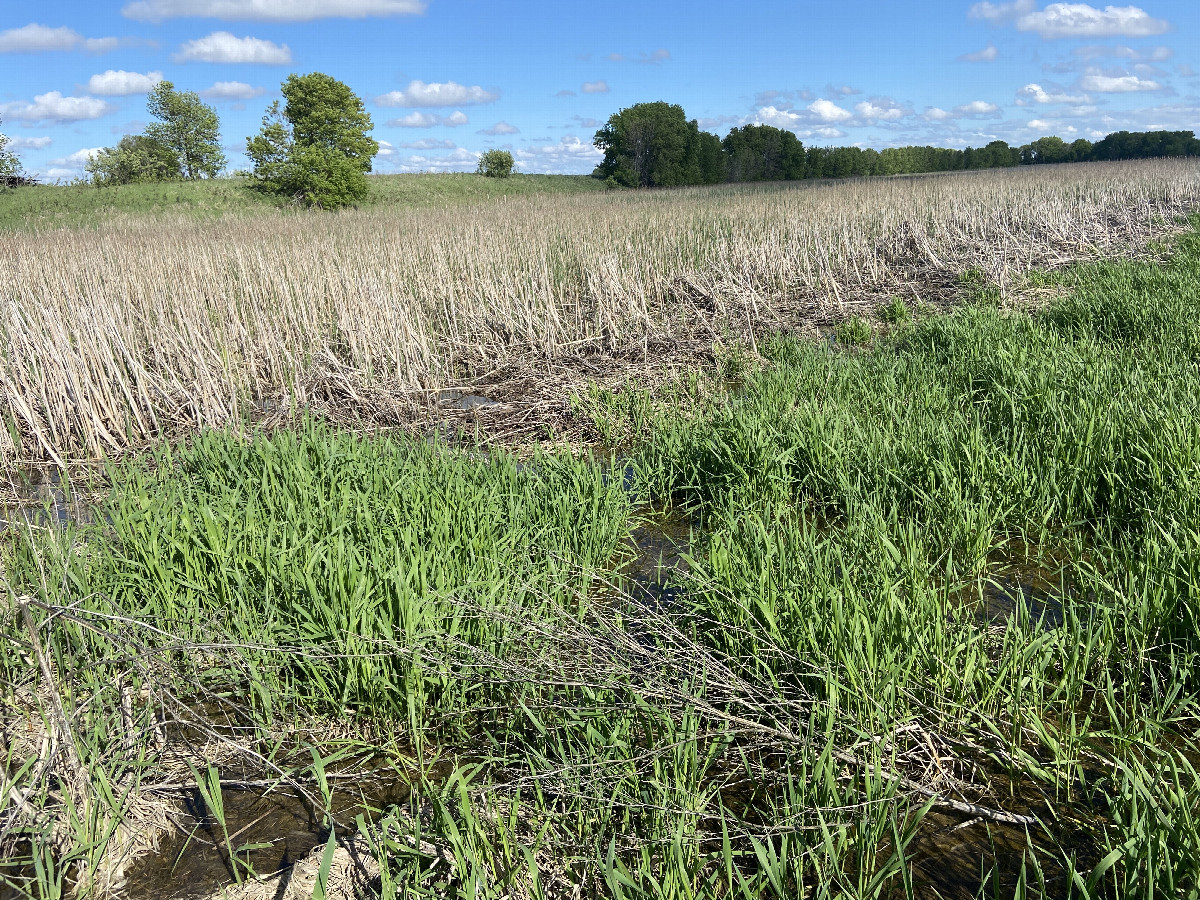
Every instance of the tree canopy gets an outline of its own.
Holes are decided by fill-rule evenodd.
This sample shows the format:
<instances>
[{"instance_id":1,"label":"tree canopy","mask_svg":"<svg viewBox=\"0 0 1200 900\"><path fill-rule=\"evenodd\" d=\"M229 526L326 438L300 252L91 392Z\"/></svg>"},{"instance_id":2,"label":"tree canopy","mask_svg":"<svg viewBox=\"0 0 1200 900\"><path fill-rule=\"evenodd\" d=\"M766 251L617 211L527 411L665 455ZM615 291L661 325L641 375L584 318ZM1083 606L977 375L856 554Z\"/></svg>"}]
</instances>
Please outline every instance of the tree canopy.
<instances>
[{"instance_id":1,"label":"tree canopy","mask_svg":"<svg viewBox=\"0 0 1200 900\"><path fill-rule=\"evenodd\" d=\"M687 120L682 106L658 102L637 104L612 115L604 127L595 133L594 144L606 154L594 173L597 177L610 178L619 184L634 187L656 187L720 182L725 180L725 168L719 139L714 135L701 132L695 120Z\"/></svg>"},{"instance_id":2,"label":"tree canopy","mask_svg":"<svg viewBox=\"0 0 1200 900\"><path fill-rule=\"evenodd\" d=\"M155 139L144 135L125 135L115 147L103 148L85 164L85 168L96 185L110 185L174 180L181 177L180 158L174 150Z\"/></svg>"},{"instance_id":3,"label":"tree canopy","mask_svg":"<svg viewBox=\"0 0 1200 900\"><path fill-rule=\"evenodd\" d=\"M225 166L226 160L219 143L220 133L219 118L214 108L204 103L196 93L176 91L172 82L164 80L155 85L148 98L147 109L156 120L147 126L145 135L175 155L178 160L180 174L187 179L216 176Z\"/></svg>"},{"instance_id":4,"label":"tree canopy","mask_svg":"<svg viewBox=\"0 0 1200 900\"><path fill-rule=\"evenodd\" d=\"M509 151L497 149L491 149L482 154L479 160L476 173L495 178L507 178L514 172L515 160Z\"/></svg>"},{"instance_id":5,"label":"tree canopy","mask_svg":"<svg viewBox=\"0 0 1200 900\"><path fill-rule=\"evenodd\" d=\"M10 150L8 146L10 142L8 137L0 132L0 177L11 176L17 176L22 170L21 161L14 151ZM0 124L2 124L2 119L0 119Z\"/></svg>"},{"instance_id":6,"label":"tree canopy","mask_svg":"<svg viewBox=\"0 0 1200 900\"><path fill-rule=\"evenodd\" d=\"M282 194L309 205L332 209L364 200L369 188L364 174L369 170L380 145L367 134L374 127L361 99L343 83L323 73L315 72L305 75L291 74L282 86L284 106L277 101L268 108L259 134L247 139L247 154L253 162L253 177L256 186L263 190Z\"/></svg>"}]
</instances>

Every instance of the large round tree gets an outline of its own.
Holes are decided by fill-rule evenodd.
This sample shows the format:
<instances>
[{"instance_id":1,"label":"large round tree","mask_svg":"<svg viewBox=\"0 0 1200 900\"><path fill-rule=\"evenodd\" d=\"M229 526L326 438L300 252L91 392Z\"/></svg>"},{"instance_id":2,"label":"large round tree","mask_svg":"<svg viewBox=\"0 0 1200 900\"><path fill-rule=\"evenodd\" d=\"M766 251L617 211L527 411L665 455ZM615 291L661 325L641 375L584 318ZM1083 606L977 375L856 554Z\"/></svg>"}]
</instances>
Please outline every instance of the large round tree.
<instances>
[{"instance_id":1,"label":"large round tree","mask_svg":"<svg viewBox=\"0 0 1200 900\"><path fill-rule=\"evenodd\" d=\"M254 180L261 189L286 195L304 203L325 208L335 208L360 201L366 197L368 190L365 173L369 171L380 145L368 135L374 127L361 99L343 83L325 74L317 72L304 75L290 75L282 86L283 106L277 100L268 110L259 134L247 140L247 154L254 163Z\"/></svg>"}]
</instances>

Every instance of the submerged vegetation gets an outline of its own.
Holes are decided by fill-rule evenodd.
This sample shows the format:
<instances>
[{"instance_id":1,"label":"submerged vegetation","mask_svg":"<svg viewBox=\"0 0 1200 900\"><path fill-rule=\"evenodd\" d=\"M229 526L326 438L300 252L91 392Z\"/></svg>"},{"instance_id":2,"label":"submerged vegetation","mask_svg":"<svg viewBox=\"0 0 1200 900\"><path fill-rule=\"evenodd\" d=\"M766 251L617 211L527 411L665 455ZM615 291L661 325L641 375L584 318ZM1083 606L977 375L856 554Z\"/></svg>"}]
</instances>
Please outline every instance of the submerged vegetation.
<instances>
[{"instance_id":1,"label":"submerged vegetation","mask_svg":"<svg viewBox=\"0 0 1200 900\"><path fill-rule=\"evenodd\" d=\"M312 891L320 896L712 898L897 897L1181 898L1200 892L1200 476L1200 230L1155 257L1017 274L1008 256L946 238L936 252L986 264L960 280L971 302L948 313L893 297L826 340L776 334L716 370L654 387L592 388L574 401L605 437L609 456L512 455L399 436L360 436L309 420L272 431L212 430L114 466L94 525L19 529L7 539L8 598L0 622L6 767L0 801L0 877L32 897L121 888L153 831L186 804L198 841L222 868L232 897L285 890L261 864L270 843L225 816L232 796L298 794L313 818ZM683 523L676 562L647 578L629 559L663 514ZM1031 311L1005 308L987 270L1035 287L1050 298ZM400 799L373 802L364 786L385 759ZM334 809L337 786L360 792L357 815ZM645 200L656 225L679 212L664 200ZM852 248L821 276L859 261Z\"/></svg>"}]
</instances>

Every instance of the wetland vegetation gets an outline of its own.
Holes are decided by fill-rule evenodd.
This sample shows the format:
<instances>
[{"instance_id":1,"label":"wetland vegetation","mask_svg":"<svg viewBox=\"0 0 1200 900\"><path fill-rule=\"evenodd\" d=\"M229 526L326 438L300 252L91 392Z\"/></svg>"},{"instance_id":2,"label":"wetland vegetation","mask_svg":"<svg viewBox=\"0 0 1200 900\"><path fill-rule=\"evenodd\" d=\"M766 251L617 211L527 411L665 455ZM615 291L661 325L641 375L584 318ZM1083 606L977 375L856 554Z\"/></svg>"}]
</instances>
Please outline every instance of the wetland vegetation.
<instances>
[{"instance_id":1,"label":"wetland vegetation","mask_svg":"<svg viewBox=\"0 0 1200 900\"><path fill-rule=\"evenodd\" d=\"M306 246L273 269L295 278L285 298L250 255L207 249L185 228L151 265L183 272L173 283L175 345L150 342L102 310L169 308L107 278L107 259L70 232L45 238L92 262L65 291L83 302L100 337L84 349L82 325L60 325L71 361L6 382L11 457L110 451L90 521L5 532L6 596L0 617L4 771L0 805L0 878L14 895L620 898L1195 897L1200 893L1200 389L1200 219L1177 218L1194 199L1196 168L1176 163L1139 165L1122 181L1106 167L981 175L958 195L939 180L855 185L803 189L581 198L598 229L645 228L610 264L583 236L571 244L538 200L518 209L505 273L527 272L514 250L556 233L555 268L504 300L505 329L481 312L501 276L466 238L418 261L458 260L457 305L416 305L405 368L381 362L345 305L301 323L265 316L320 296L348 305L334 277L300 279ZM642 361L669 336L709 348L674 371L624 368L570 384L558 422L586 423L590 448L508 447L481 431L445 436L330 415L317 397L361 407L434 371L433 335L461 363L535 346L545 360L577 340ZM379 223L358 215L333 218L334 266L357 272L348 240ZM29 286L11 304L52 298L19 236L7 245ZM218 321L202 273L233 285L240 338ZM255 417L269 384L293 391L295 416ZM88 397L103 370L108 399L56 416L52 396ZM59 335L10 319L33 359ZM417 272L390 256L381 273L395 291ZM699 337L679 324L701 309L720 332ZM831 216L807 231L800 210ZM295 238L300 217L271 226ZM447 240L461 224L431 218ZM186 360L184 335L206 349Z\"/></svg>"}]
</instances>

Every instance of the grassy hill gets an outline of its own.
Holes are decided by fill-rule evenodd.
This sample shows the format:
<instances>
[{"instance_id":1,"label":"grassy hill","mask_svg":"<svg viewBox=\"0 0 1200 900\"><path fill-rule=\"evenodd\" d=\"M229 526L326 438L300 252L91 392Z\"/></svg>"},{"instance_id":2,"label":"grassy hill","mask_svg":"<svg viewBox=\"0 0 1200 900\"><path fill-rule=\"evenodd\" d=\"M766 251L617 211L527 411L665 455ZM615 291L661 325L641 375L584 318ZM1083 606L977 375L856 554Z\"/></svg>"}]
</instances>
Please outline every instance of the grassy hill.
<instances>
[{"instance_id":1,"label":"grassy hill","mask_svg":"<svg viewBox=\"0 0 1200 900\"><path fill-rule=\"evenodd\" d=\"M125 214L145 215L182 214L203 218L235 214L267 213L292 207L289 202L253 191L244 178L222 178L209 181L138 184L100 188L89 185L45 185L0 191L0 229L44 228L95 224ZM364 206L399 205L432 206L471 202L490 198L539 194L573 194L604 190L602 183L587 176L517 174L507 179L492 179L466 173L379 175L369 177L371 192Z\"/></svg>"}]
</instances>

